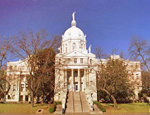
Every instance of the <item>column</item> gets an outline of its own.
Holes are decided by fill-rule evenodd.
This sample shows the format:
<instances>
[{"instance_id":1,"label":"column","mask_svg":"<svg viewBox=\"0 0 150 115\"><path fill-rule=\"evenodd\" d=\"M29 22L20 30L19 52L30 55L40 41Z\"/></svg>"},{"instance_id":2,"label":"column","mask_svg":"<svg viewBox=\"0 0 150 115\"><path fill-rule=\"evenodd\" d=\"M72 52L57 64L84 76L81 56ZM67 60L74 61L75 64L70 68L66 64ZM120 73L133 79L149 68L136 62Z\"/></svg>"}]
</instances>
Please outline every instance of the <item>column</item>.
<instances>
[{"instance_id":1,"label":"column","mask_svg":"<svg viewBox=\"0 0 150 115\"><path fill-rule=\"evenodd\" d=\"M87 81L88 85L90 85L89 82L89 69L87 69Z\"/></svg>"},{"instance_id":2,"label":"column","mask_svg":"<svg viewBox=\"0 0 150 115\"><path fill-rule=\"evenodd\" d=\"M86 69L84 69L84 90L86 88L86 84L87 80L86 75Z\"/></svg>"},{"instance_id":3,"label":"column","mask_svg":"<svg viewBox=\"0 0 150 115\"><path fill-rule=\"evenodd\" d=\"M71 87L73 92L74 92L74 78L73 73L73 69L71 69L72 82L73 83L69 85L73 86Z\"/></svg>"},{"instance_id":4,"label":"column","mask_svg":"<svg viewBox=\"0 0 150 115\"><path fill-rule=\"evenodd\" d=\"M67 70L66 68L65 75L65 88L67 89L68 86L67 81L67 76L68 78L67 74Z\"/></svg>"},{"instance_id":5,"label":"column","mask_svg":"<svg viewBox=\"0 0 150 115\"><path fill-rule=\"evenodd\" d=\"M63 70L64 72L64 76L63 83L63 87L65 87L65 69Z\"/></svg>"},{"instance_id":6,"label":"column","mask_svg":"<svg viewBox=\"0 0 150 115\"><path fill-rule=\"evenodd\" d=\"M64 69L64 78L63 83L64 81L63 85L64 83L64 88L66 88L66 69Z\"/></svg>"},{"instance_id":7,"label":"column","mask_svg":"<svg viewBox=\"0 0 150 115\"><path fill-rule=\"evenodd\" d=\"M26 83L24 83L24 91L26 91Z\"/></svg>"},{"instance_id":8,"label":"column","mask_svg":"<svg viewBox=\"0 0 150 115\"><path fill-rule=\"evenodd\" d=\"M25 95L23 95L23 102L25 102Z\"/></svg>"},{"instance_id":9,"label":"column","mask_svg":"<svg viewBox=\"0 0 150 115\"><path fill-rule=\"evenodd\" d=\"M78 91L80 91L81 87L81 78L80 73L80 69L78 69Z\"/></svg>"}]
</instances>

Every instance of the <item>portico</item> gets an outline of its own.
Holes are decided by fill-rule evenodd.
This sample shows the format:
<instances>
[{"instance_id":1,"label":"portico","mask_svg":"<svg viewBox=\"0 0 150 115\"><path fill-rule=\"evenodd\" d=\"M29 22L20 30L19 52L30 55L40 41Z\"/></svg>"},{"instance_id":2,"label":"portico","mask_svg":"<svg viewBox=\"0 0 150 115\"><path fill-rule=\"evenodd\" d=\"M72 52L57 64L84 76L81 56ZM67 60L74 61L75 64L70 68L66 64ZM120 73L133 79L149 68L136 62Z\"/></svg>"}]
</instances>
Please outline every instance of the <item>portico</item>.
<instances>
[{"instance_id":1,"label":"portico","mask_svg":"<svg viewBox=\"0 0 150 115\"><path fill-rule=\"evenodd\" d=\"M65 74L64 81L64 86L67 85L67 91L79 92L80 91L84 92L86 85L88 78L87 80L88 76L86 74L87 69L83 68L77 69L79 68L75 68L71 69L72 68L68 69L64 69L64 76Z\"/></svg>"}]
</instances>

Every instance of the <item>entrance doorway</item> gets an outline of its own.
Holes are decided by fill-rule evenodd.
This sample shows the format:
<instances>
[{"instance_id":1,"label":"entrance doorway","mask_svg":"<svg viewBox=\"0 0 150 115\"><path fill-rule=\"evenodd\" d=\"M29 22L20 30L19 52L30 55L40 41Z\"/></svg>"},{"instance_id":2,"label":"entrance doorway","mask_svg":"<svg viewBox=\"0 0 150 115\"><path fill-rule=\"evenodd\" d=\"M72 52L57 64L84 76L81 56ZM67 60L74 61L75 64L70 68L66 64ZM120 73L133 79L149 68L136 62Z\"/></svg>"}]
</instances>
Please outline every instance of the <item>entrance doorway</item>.
<instances>
[{"instance_id":1,"label":"entrance doorway","mask_svg":"<svg viewBox=\"0 0 150 115\"><path fill-rule=\"evenodd\" d=\"M78 92L78 83L76 81L74 85L75 85L75 90L73 91Z\"/></svg>"},{"instance_id":2,"label":"entrance doorway","mask_svg":"<svg viewBox=\"0 0 150 115\"><path fill-rule=\"evenodd\" d=\"M68 84L68 92L70 89L70 84Z\"/></svg>"},{"instance_id":3,"label":"entrance doorway","mask_svg":"<svg viewBox=\"0 0 150 115\"><path fill-rule=\"evenodd\" d=\"M81 84L81 91L84 92L83 81Z\"/></svg>"}]
</instances>

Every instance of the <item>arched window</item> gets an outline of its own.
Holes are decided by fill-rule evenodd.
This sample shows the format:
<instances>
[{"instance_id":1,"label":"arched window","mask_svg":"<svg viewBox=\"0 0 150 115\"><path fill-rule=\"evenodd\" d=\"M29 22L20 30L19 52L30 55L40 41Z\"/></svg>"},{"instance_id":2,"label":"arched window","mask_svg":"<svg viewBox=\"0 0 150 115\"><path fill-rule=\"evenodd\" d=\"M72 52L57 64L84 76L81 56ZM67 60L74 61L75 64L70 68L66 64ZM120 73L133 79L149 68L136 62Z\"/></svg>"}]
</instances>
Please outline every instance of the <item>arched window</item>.
<instances>
[{"instance_id":1,"label":"arched window","mask_svg":"<svg viewBox=\"0 0 150 115\"><path fill-rule=\"evenodd\" d=\"M90 64L92 64L92 59L90 59Z\"/></svg>"},{"instance_id":2,"label":"arched window","mask_svg":"<svg viewBox=\"0 0 150 115\"><path fill-rule=\"evenodd\" d=\"M66 45L66 54L67 52L67 43Z\"/></svg>"},{"instance_id":3,"label":"arched window","mask_svg":"<svg viewBox=\"0 0 150 115\"><path fill-rule=\"evenodd\" d=\"M76 48L76 44L74 42L73 45L73 50Z\"/></svg>"},{"instance_id":4,"label":"arched window","mask_svg":"<svg viewBox=\"0 0 150 115\"><path fill-rule=\"evenodd\" d=\"M80 48L83 49L83 45L82 43Z\"/></svg>"},{"instance_id":5,"label":"arched window","mask_svg":"<svg viewBox=\"0 0 150 115\"><path fill-rule=\"evenodd\" d=\"M62 50L63 48L63 54L64 52L64 45L63 43Z\"/></svg>"}]
</instances>

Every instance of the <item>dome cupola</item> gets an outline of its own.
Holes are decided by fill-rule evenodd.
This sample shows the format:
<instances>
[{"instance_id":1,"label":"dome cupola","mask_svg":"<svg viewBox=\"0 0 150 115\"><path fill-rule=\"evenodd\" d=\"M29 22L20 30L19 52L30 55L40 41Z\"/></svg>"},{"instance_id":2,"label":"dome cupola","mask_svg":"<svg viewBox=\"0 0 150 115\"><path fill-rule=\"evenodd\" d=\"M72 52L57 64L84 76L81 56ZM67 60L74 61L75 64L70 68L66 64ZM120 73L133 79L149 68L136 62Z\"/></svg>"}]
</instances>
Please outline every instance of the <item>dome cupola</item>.
<instances>
[{"instance_id":1,"label":"dome cupola","mask_svg":"<svg viewBox=\"0 0 150 115\"><path fill-rule=\"evenodd\" d=\"M66 30L62 36L62 44L61 49L62 47L62 53L68 53L74 50L81 50L79 51L83 50L86 50L86 35L84 35L83 31L77 27L76 26L75 16L75 12L73 12L72 17L71 27Z\"/></svg>"},{"instance_id":2,"label":"dome cupola","mask_svg":"<svg viewBox=\"0 0 150 115\"><path fill-rule=\"evenodd\" d=\"M71 40L80 40L85 41L85 37L86 37L82 31L82 30L77 27L76 26L75 16L75 12L73 12L72 17L71 27L67 29L64 33L64 35L62 35L62 41Z\"/></svg>"}]
</instances>

